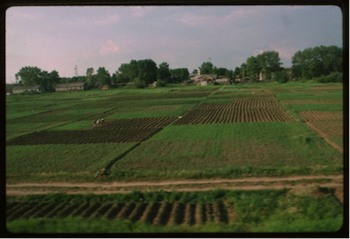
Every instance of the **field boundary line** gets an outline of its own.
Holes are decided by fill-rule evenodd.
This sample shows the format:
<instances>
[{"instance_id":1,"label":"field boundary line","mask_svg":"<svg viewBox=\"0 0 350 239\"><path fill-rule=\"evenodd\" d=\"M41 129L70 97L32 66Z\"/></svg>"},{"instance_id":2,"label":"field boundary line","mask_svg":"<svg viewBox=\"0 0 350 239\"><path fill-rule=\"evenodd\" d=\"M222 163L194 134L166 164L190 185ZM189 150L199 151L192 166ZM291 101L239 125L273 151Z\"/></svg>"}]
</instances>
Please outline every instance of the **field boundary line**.
<instances>
[{"instance_id":1,"label":"field boundary line","mask_svg":"<svg viewBox=\"0 0 350 239\"><path fill-rule=\"evenodd\" d=\"M343 154L343 148L339 146L329 139L328 140L328 135L324 133L316 127L312 125L311 121L305 123L317 133L321 136L322 136L325 141L330 145L340 152L341 153Z\"/></svg>"},{"instance_id":2,"label":"field boundary line","mask_svg":"<svg viewBox=\"0 0 350 239\"><path fill-rule=\"evenodd\" d=\"M174 191L183 192L194 192L216 190L275 190L290 189L308 187L313 186L317 186L323 188L342 188L344 183L326 183L322 184L318 183L298 183L300 184L288 185L284 184L276 185L253 185L237 186L239 185L231 186L218 186L220 187L214 185L206 187L188 187L178 188ZM96 194L105 194L120 193L124 194L133 192L133 190L123 189L116 189L112 190L104 189L99 189L83 190L85 189L77 190L73 190L67 189L66 194L87 194L91 193ZM6 195L27 195L54 193L59 193L51 190L53 189L44 190L46 189L37 190L34 189L33 191L20 189L21 190L13 189L6 189ZM167 192L171 192L175 190L171 188L169 189L165 188L151 189L146 188L140 191L146 192L150 192L160 190L160 189Z\"/></svg>"},{"instance_id":3,"label":"field boundary line","mask_svg":"<svg viewBox=\"0 0 350 239\"><path fill-rule=\"evenodd\" d=\"M260 177L250 178L232 179L210 180L190 180L174 181L150 182L123 182L101 183L48 183L26 183L10 184L6 184L6 187L25 187L27 186L34 187L87 187L85 188L94 187L101 187L105 188L118 187L143 186L166 186L171 185L194 184L211 184L224 183L247 182L270 182L289 181L293 181L307 179L343 179L343 175L318 175L313 176L304 176L282 177L275 177L277 178L269 177Z\"/></svg>"}]
</instances>

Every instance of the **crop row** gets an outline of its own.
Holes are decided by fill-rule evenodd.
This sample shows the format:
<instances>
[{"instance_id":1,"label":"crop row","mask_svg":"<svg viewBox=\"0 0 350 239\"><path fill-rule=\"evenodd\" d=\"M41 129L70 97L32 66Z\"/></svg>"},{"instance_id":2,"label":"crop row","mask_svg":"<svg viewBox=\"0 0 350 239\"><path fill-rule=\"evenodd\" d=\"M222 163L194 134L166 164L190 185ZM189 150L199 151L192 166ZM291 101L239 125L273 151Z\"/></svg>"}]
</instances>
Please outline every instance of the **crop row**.
<instances>
[{"instance_id":1,"label":"crop row","mask_svg":"<svg viewBox=\"0 0 350 239\"><path fill-rule=\"evenodd\" d=\"M225 98L229 98L233 100L234 101L264 101L269 100L267 101L276 100L276 98L274 94L270 93L262 93L260 94L256 94L258 95L253 94L247 95L234 95L225 97ZM221 99L224 97L220 96L212 96L214 97L210 97L210 99Z\"/></svg>"},{"instance_id":2,"label":"crop row","mask_svg":"<svg viewBox=\"0 0 350 239\"><path fill-rule=\"evenodd\" d=\"M275 107L257 107L255 108L243 107L216 109L192 110L182 118L174 123L173 125L202 124L230 123L253 122L284 122L295 121L290 115L288 115L281 107L277 106Z\"/></svg>"},{"instance_id":3,"label":"crop row","mask_svg":"<svg viewBox=\"0 0 350 239\"><path fill-rule=\"evenodd\" d=\"M343 111L301 111L297 113L305 120L308 121L322 121L343 120Z\"/></svg>"},{"instance_id":4,"label":"crop row","mask_svg":"<svg viewBox=\"0 0 350 239\"><path fill-rule=\"evenodd\" d=\"M284 105L295 105L312 104L342 104L343 102L342 98L323 98L321 99L295 99L285 100L281 100L281 104Z\"/></svg>"},{"instance_id":5,"label":"crop row","mask_svg":"<svg viewBox=\"0 0 350 239\"><path fill-rule=\"evenodd\" d=\"M174 121L177 117L155 117L153 118L141 118L127 119L107 120L102 124L93 126L94 131L95 130L109 130L130 129L157 129L162 128Z\"/></svg>"},{"instance_id":6,"label":"crop row","mask_svg":"<svg viewBox=\"0 0 350 239\"><path fill-rule=\"evenodd\" d=\"M28 218L58 218L81 217L89 219L98 218L103 218L112 220L117 218L130 220L134 222L140 221L155 225L175 225L184 224L191 225L201 223L214 222L217 224L221 223L236 222L235 214L233 209L233 205L227 202L221 202L197 204L169 203L117 203L85 203L79 204L39 202L8 202L6 208L6 218L8 221Z\"/></svg>"},{"instance_id":7,"label":"crop row","mask_svg":"<svg viewBox=\"0 0 350 239\"><path fill-rule=\"evenodd\" d=\"M72 130L52 131L48 131L34 132L30 134L24 135L8 141L6 145L29 145L52 144L79 144L102 143L119 143L140 142L160 130L156 128L154 129L131 129L107 130Z\"/></svg>"},{"instance_id":8,"label":"crop row","mask_svg":"<svg viewBox=\"0 0 350 239\"><path fill-rule=\"evenodd\" d=\"M263 95L269 95L274 94L270 91L258 90L249 90L251 91L245 90L247 91L241 91L225 92L218 92L214 94L217 95L221 95L226 96L226 95L230 96L228 95L242 94L246 94Z\"/></svg>"},{"instance_id":9,"label":"crop row","mask_svg":"<svg viewBox=\"0 0 350 239\"><path fill-rule=\"evenodd\" d=\"M112 101L122 101L137 100L141 100L160 99L164 99L183 98L197 98L204 97L208 96L211 92L175 92L177 93L161 94L152 94L141 96L122 95L116 96L115 96L109 100Z\"/></svg>"},{"instance_id":10,"label":"crop row","mask_svg":"<svg viewBox=\"0 0 350 239\"><path fill-rule=\"evenodd\" d=\"M279 106L276 100L268 100L264 101L240 101L230 102L210 103L203 103L196 108L198 109L215 109L234 108L243 108L260 107L264 107Z\"/></svg>"}]
</instances>

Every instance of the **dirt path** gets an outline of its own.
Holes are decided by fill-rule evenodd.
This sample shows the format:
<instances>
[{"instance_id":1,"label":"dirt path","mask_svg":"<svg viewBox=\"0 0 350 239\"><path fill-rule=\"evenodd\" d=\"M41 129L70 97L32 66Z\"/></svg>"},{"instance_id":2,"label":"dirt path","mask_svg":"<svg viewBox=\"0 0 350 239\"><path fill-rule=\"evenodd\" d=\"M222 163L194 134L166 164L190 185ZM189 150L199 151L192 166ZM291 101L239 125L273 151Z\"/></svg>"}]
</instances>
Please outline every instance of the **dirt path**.
<instances>
[{"instance_id":1,"label":"dirt path","mask_svg":"<svg viewBox=\"0 0 350 239\"><path fill-rule=\"evenodd\" d=\"M203 187L189 187L179 188L175 190L184 192L191 191L206 191L218 189L229 190L258 190L273 189L277 190L287 188L287 189L300 188L308 186L320 186L328 188L342 188L344 184L340 183L322 183L324 184L316 183L303 183L299 184L291 185L286 184L278 185L259 185L237 186L223 186L215 187L217 186ZM129 189L108 189L104 188L96 189L89 188L82 190L67 190L63 192L70 194L86 194L90 193L97 194L101 194L124 193L129 193L133 191ZM46 190L44 187L39 189L21 190L11 189L7 189L6 192L7 195L17 195L38 194L44 194L58 192L62 192L61 190L57 191L50 189ZM168 189L158 188L158 190L162 190L170 192L174 189ZM144 192L155 191L152 189L145 189Z\"/></svg>"},{"instance_id":2,"label":"dirt path","mask_svg":"<svg viewBox=\"0 0 350 239\"><path fill-rule=\"evenodd\" d=\"M62 183L58 182L46 183L28 183L10 184L6 184L6 187L89 187L87 188L100 187L106 188L113 187L124 187L147 186L161 186L170 185L193 184L213 184L224 183L247 182L269 182L290 181L294 181L306 179L308 180L315 179L342 179L344 175L331 175L327 176L321 175L319 176L304 176L282 177L258 177L234 179L219 179L191 180L173 181L151 182L123 182L101 183Z\"/></svg>"}]
</instances>

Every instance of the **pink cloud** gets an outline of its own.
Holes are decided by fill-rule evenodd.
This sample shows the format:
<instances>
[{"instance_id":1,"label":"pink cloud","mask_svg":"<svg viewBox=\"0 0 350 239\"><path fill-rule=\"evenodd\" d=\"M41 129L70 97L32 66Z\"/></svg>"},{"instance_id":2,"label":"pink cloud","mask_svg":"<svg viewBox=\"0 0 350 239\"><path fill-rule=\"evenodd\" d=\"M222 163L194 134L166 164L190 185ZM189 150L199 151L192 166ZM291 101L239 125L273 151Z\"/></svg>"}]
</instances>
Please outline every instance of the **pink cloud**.
<instances>
[{"instance_id":1,"label":"pink cloud","mask_svg":"<svg viewBox=\"0 0 350 239\"><path fill-rule=\"evenodd\" d=\"M119 50L119 48L116 44L116 43L111 40L108 40L107 42L103 44L99 51L99 54L102 55L106 55L113 54Z\"/></svg>"}]
</instances>

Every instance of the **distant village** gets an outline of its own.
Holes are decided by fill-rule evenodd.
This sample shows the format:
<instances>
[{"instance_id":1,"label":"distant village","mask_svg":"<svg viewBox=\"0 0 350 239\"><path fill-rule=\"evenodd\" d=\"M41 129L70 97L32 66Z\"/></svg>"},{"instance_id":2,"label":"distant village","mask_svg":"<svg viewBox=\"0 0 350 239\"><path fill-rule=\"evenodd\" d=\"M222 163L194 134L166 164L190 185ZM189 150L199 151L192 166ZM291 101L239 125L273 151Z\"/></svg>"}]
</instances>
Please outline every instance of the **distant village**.
<instances>
[{"instance_id":1,"label":"distant village","mask_svg":"<svg viewBox=\"0 0 350 239\"><path fill-rule=\"evenodd\" d=\"M196 74L190 74L187 81L182 82L182 85L187 86L195 86L218 85L227 85L237 83L251 83L251 79L249 77L237 75L236 78L227 77L223 75L213 74L201 74L199 68ZM123 86L132 86L133 82L120 83L116 83L109 85L101 85L97 84L93 87L89 87L85 82L73 82L69 83L60 83L55 85L54 91L58 92L67 91L81 91L88 90L92 88L94 89L98 88L103 90L107 90L113 87L113 88ZM14 86L11 91L7 91L7 95L15 94L28 93L34 94L38 93L42 93L46 92L45 88L41 85L28 85L26 86ZM255 82L267 82L266 78L264 74L260 73L259 76L256 76ZM287 73L290 79L290 80L294 80L291 74L291 68L286 68ZM158 86L156 81L153 83L148 85L148 87L154 87ZM164 84L171 82L171 80L163 79Z\"/></svg>"}]
</instances>

